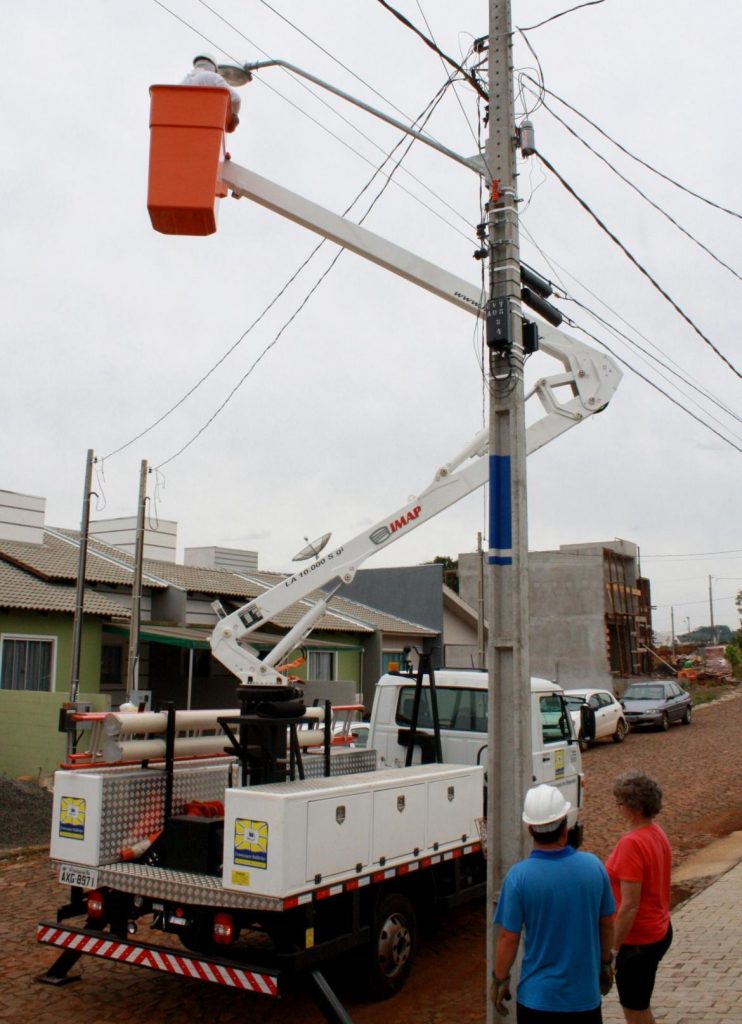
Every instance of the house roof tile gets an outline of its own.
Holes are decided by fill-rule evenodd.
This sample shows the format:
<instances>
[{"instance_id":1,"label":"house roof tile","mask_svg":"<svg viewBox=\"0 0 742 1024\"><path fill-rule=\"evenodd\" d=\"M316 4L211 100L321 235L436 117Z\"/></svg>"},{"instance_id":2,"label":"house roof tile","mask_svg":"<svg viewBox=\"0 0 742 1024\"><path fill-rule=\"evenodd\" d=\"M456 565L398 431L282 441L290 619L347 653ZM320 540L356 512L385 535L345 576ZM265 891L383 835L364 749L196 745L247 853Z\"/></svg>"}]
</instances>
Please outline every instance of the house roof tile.
<instances>
[{"instance_id":1,"label":"house roof tile","mask_svg":"<svg viewBox=\"0 0 742 1024\"><path fill-rule=\"evenodd\" d=\"M0 560L0 607L7 609L46 612L74 613L76 602L76 590L68 584L43 580L10 563ZM130 611L106 595L87 589L84 596L84 610L87 615L126 618L130 616Z\"/></svg>"}]
</instances>

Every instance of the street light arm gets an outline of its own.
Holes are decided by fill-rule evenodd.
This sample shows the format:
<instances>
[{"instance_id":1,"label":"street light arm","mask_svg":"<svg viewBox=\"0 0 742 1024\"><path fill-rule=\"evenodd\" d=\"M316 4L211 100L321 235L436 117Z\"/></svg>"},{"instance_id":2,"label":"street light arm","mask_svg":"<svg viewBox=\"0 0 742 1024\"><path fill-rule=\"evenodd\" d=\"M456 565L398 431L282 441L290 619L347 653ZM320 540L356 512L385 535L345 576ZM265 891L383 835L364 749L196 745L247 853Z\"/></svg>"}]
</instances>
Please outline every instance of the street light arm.
<instances>
[{"instance_id":1,"label":"street light arm","mask_svg":"<svg viewBox=\"0 0 742 1024\"><path fill-rule=\"evenodd\" d=\"M448 148L423 132L417 131L385 113L289 62L278 59L243 64L241 70L250 78L253 72L269 67L281 67L332 93L342 99L352 104L459 163L481 176L486 176L486 167L482 156L465 157ZM225 65L220 71L229 79L228 69Z\"/></svg>"}]
</instances>

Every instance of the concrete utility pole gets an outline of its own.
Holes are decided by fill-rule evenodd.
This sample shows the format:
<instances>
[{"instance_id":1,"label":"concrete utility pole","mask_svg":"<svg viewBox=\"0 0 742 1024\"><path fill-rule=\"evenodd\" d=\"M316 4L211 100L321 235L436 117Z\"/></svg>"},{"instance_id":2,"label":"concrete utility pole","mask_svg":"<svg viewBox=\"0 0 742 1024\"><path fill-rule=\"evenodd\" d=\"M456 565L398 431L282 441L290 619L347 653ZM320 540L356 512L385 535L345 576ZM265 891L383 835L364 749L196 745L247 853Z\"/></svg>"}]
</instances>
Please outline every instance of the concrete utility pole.
<instances>
[{"instance_id":1,"label":"concrete utility pole","mask_svg":"<svg viewBox=\"0 0 742 1024\"><path fill-rule=\"evenodd\" d=\"M489 553L489 725L488 748L488 919L506 869L525 854L525 832L521 820L524 796L532 779L528 624L526 460L518 215L516 200L516 147L513 90L511 12L510 0L489 0L489 133L485 157L492 184L487 211L489 266L487 317L490 402ZM494 964L493 929L488 923L488 984ZM487 999L487 1024L494 1022L494 1008Z\"/></svg>"},{"instance_id":2,"label":"concrete utility pole","mask_svg":"<svg viewBox=\"0 0 742 1024\"><path fill-rule=\"evenodd\" d=\"M710 574L708 578L709 582L709 602L710 618L711 640L714 644L718 643L718 639L714 622L714 620L712 586L712 577Z\"/></svg>"},{"instance_id":3,"label":"concrete utility pole","mask_svg":"<svg viewBox=\"0 0 742 1024\"><path fill-rule=\"evenodd\" d=\"M75 608L73 627L71 677L70 675L70 702L74 704L78 700L79 686L82 630L84 615L84 595L87 551L89 531L90 505L94 453L91 448L87 454L83 502L81 520Z\"/></svg>"},{"instance_id":4,"label":"concrete utility pole","mask_svg":"<svg viewBox=\"0 0 742 1024\"><path fill-rule=\"evenodd\" d=\"M671 644L672 654L674 658L676 654L676 639L675 626L674 611L674 607L671 607Z\"/></svg>"},{"instance_id":5,"label":"concrete utility pole","mask_svg":"<svg viewBox=\"0 0 742 1024\"><path fill-rule=\"evenodd\" d=\"M142 460L140 471L140 482L137 512L137 526L134 563L134 574L132 586L132 600L129 641L129 653L127 675L127 700L131 699L132 691L138 690L140 645L139 638L141 615L142 582L146 500L146 489L148 470L148 461Z\"/></svg>"}]
</instances>

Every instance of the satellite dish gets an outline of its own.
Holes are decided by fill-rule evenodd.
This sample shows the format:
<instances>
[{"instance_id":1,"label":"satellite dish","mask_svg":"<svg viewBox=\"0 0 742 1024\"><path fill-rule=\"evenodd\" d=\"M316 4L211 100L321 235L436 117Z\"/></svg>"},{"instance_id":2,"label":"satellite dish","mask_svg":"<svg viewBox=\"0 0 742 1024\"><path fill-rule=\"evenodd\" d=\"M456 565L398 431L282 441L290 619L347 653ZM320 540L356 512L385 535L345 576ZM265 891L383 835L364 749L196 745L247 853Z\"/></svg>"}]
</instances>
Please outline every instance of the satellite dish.
<instances>
[{"instance_id":1,"label":"satellite dish","mask_svg":"<svg viewBox=\"0 0 742 1024\"><path fill-rule=\"evenodd\" d=\"M326 545L331 537L331 533L327 533L309 543L293 557L292 561L300 561L312 558L317 557ZM304 540L309 540L305 536Z\"/></svg>"}]
</instances>

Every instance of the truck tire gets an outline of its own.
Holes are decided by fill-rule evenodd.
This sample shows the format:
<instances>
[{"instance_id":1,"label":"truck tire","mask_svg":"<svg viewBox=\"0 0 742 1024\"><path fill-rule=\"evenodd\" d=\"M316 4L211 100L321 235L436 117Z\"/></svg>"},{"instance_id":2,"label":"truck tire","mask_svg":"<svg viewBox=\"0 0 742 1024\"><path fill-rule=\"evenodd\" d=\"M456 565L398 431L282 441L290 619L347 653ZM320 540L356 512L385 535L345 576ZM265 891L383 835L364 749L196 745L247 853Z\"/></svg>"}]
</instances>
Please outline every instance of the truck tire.
<instances>
[{"instance_id":1,"label":"truck tire","mask_svg":"<svg viewBox=\"0 0 742 1024\"><path fill-rule=\"evenodd\" d=\"M416 917L413 905L407 897L396 893L391 893L381 898L375 912L368 953L367 987L372 998L381 999L389 998L401 990L409 974L415 954L417 935Z\"/></svg>"}]
</instances>

